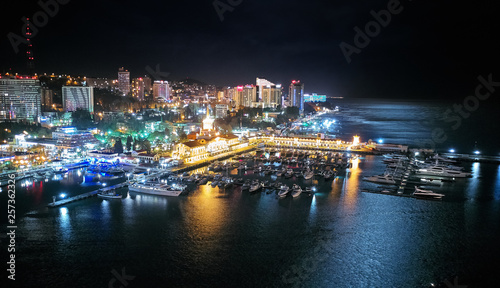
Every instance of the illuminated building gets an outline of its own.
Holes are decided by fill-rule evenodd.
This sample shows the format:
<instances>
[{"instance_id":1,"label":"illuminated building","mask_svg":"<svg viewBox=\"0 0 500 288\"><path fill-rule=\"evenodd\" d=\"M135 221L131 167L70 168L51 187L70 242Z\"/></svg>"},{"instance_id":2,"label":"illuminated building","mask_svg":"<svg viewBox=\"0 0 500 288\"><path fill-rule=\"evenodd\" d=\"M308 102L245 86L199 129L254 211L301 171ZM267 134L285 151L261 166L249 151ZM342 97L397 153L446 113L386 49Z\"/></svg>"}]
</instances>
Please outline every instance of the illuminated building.
<instances>
[{"instance_id":1,"label":"illuminated building","mask_svg":"<svg viewBox=\"0 0 500 288\"><path fill-rule=\"evenodd\" d=\"M247 85L243 86L237 86L235 89L234 96L235 104L237 108L241 106L247 107L251 107L253 102L255 102L256 96L256 87L253 85Z\"/></svg>"},{"instance_id":2,"label":"illuminated building","mask_svg":"<svg viewBox=\"0 0 500 288\"><path fill-rule=\"evenodd\" d=\"M174 147L172 155L173 159L180 159L187 163L192 163L207 159L212 156L225 152L228 152L243 148L248 146L248 142L241 143L236 135L229 135L227 136L219 136L212 138L204 138L186 142L177 144Z\"/></svg>"},{"instance_id":3,"label":"illuminated building","mask_svg":"<svg viewBox=\"0 0 500 288\"><path fill-rule=\"evenodd\" d=\"M145 83L143 78L136 78L132 80L132 97L135 98L140 101L144 101L145 93Z\"/></svg>"},{"instance_id":4,"label":"illuminated building","mask_svg":"<svg viewBox=\"0 0 500 288\"><path fill-rule=\"evenodd\" d=\"M226 104L217 104L215 108L216 112L215 111L216 117L214 118L225 118L227 116L227 112L229 108L230 107Z\"/></svg>"},{"instance_id":5,"label":"illuminated building","mask_svg":"<svg viewBox=\"0 0 500 288\"><path fill-rule=\"evenodd\" d=\"M85 81L86 86L88 86L102 89L106 89L113 88L114 86L114 84L112 80L108 80L107 78L86 78L86 83Z\"/></svg>"},{"instance_id":6,"label":"illuminated building","mask_svg":"<svg viewBox=\"0 0 500 288\"><path fill-rule=\"evenodd\" d=\"M149 97L151 95L152 89L152 79L150 77L144 76L146 77L142 78L144 82L144 93L145 97Z\"/></svg>"},{"instance_id":7,"label":"illuminated building","mask_svg":"<svg viewBox=\"0 0 500 288\"><path fill-rule=\"evenodd\" d=\"M216 132L214 129L214 119L210 117L209 110L208 106L206 112L206 117L202 122L202 131L201 129L199 136L196 138L208 138L215 137L216 133Z\"/></svg>"},{"instance_id":8,"label":"illuminated building","mask_svg":"<svg viewBox=\"0 0 500 288\"><path fill-rule=\"evenodd\" d=\"M229 102L227 103L231 103L231 106L233 106L235 102L234 98L235 93L235 89L230 87L225 87L223 90L225 100Z\"/></svg>"},{"instance_id":9,"label":"illuminated building","mask_svg":"<svg viewBox=\"0 0 500 288\"><path fill-rule=\"evenodd\" d=\"M304 102L326 102L326 95L319 95L315 93L311 94L304 94Z\"/></svg>"},{"instance_id":10,"label":"illuminated building","mask_svg":"<svg viewBox=\"0 0 500 288\"><path fill-rule=\"evenodd\" d=\"M66 112L75 111L78 109L83 109L89 111L90 113L94 113L94 96L93 87L75 86L63 86L62 90L63 110Z\"/></svg>"},{"instance_id":11,"label":"illuminated building","mask_svg":"<svg viewBox=\"0 0 500 288\"><path fill-rule=\"evenodd\" d=\"M56 140L56 144L57 148L62 149L72 149L84 147L91 148L98 144L98 140L94 136L93 134L87 131L80 131L73 127L63 127L58 129L52 133L52 139Z\"/></svg>"},{"instance_id":12,"label":"illuminated building","mask_svg":"<svg viewBox=\"0 0 500 288\"><path fill-rule=\"evenodd\" d=\"M52 108L53 101L53 97L54 95L53 90L49 89L46 87L42 87L41 90L41 101L42 109L45 111L50 111Z\"/></svg>"},{"instance_id":13,"label":"illuminated building","mask_svg":"<svg viewBox=\"0 0 500 288\"><path fill-rule=\"evenodd\" d=\"M131 91L130 86L130 72L122 67L122 68L119 69L118 74L118 89L122 94L123 96L127 96L130 92Z\"/></svg>"},{"instance_id":14,"label":"illuminated building","mask_svg":"<svg viewBox=\"0 0 500 288\"><path fill-rule=\"evenodd\" d=\"M252 103L252 107L269 108L275 108L279 105L281 105L281 96L282 98L281 85L279 84L277 85L265 79L257 78L256 81L257 90L256 93L256 102Z\"/></svg>"},{"instance_id":15,"label":"illuminated building","mask_svg":"<svg viewBox=\"0 0 500 288\"><path fill-rule=\"evenodd\" d=\"M153 95L155 100L161 102L165 102L169 100L170 98L170 87L168 81L156 80L153 84Z\"/></svg>"},{"instance_id":16,"label":"illuminated building","mask_svg":"<svg viewBox=\"0 0 500 288\"><path fill-rule=\"evenodd\" d=\"M289 95L288 95L291 106L294 106L299 108L300 112L304 112L304 84L299 81L293 80L289 88Z\"/></svg>"},{"instance_id":17,"label":"illuminated building","mask_svg":"<svg viewBox=\"0 0 500 288\"><path fill-rule=\"evenodd\" d=\"M29 78L25 76L25 79L0 79L0 120L23 120L36 121L41 114L41 89L39 80Z\"/></svg>"}]
</instances>

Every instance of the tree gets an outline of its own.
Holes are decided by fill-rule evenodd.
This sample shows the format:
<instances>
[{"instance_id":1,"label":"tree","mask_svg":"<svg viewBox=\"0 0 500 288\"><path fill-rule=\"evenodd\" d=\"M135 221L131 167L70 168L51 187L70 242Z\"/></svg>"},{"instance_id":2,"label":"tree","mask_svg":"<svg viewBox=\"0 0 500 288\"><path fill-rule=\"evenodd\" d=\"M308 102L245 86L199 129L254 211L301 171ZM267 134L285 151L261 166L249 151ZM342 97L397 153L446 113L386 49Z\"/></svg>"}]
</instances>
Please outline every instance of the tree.
<instances>
[{"instance_id":1,"label":"tree","mask_svg":"<svg viewBox=\"0 0 500 288\"><path fill-rule=\"evenodd\" d=\"M127 138L126 147L127 151L131 151L132 150L133 140L132 136L129 135Z\"/></svg>"},{"instance_id":2,"label":"tree","mask_svg":"<svg viewBox=\"0 0 500 288\"><path fill-rule=\"evenodd\" d=\"M72 126L74 126L78 128L79 129L85 129L90 128L93 124L92 118L90 113L89 111L84 109L78 108L77 110L72 113Z\"/></svg>"},{"instance_id":3,"label":"tree","mask_svg":"<svg viewBox=\"0 0 500 288\"><path fill-rule=\"evenodd\" d=\"M119 154L123 153L123 146L122 141L120 137L117 137L115 140L114 148L114 152Z\"/></svg>"},{"instance_id":4,"label":"tree","mask_svg":"<svg viewBox=\"0 0 500 288\"><path fill-rule=\"evenodd\" d=\"M187 136L185 132L183 130L179 135L180 141L185 141L187 140Z\"/></svg>"},{"instance_id":5,"label":"tree","mask_svg":"<svg viewBox=\"0 0 500 288\"><path fill-rule=\"evenodd\" d=\"M287 107L285 110L285 114L290 118L298 118L300 112L299 108L295 106L290 106L292 107Z\"/></svg>"},{"instance_id":6,"label":"tree","mask_svg":"<svg viewBox=\"0 0 500 288\"><path fill-rule=\"evenodd\" d=\"M142 141L141 146L142 149L147 151L149 153L151 150L151 145L150 141L146 139L147 140Z\"/></svg>"}]
</instances>

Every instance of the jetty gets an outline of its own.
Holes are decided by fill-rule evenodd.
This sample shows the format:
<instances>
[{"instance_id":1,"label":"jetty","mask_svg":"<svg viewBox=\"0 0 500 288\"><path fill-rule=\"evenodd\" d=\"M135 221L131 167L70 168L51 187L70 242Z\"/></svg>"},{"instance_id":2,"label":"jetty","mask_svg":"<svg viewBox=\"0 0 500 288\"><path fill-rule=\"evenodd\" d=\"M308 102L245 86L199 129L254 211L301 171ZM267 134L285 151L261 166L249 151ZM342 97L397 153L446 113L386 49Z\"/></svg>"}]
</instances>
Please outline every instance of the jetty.
<instances>
[{"instance_id":1,"label":"jetty","mask_svg":"<svg viewBox=\"0 0 500 288\"><path fill-rule=\"evenodd\" d=\"M52 202L47 205L48 208L54 208L58 207L77 201L85 199L96 196L97 194L124 187L128 186L128 182L122 182L122 183L114 185L109 187L105 187L89 192L57 201Z\"/></svg>"}]
</instances>

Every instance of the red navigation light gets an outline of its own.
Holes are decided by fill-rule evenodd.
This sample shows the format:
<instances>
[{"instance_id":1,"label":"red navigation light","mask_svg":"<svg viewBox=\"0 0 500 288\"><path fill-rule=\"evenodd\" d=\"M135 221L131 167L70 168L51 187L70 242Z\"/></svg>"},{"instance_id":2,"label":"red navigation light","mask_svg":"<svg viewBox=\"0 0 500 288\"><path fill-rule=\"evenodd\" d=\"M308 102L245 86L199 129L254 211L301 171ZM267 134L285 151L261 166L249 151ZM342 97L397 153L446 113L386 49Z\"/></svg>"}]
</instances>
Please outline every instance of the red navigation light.
<instances>
[{"instance_id":1,"label":"red navigation light","mask_svg":"<svg viewBox=\"0 0 500 288\"><path fill-rule=\"evenodd\" d=\"M295 84L297 82L294 80L293 79L292 84Z\"/></svg>"}]
</instances>

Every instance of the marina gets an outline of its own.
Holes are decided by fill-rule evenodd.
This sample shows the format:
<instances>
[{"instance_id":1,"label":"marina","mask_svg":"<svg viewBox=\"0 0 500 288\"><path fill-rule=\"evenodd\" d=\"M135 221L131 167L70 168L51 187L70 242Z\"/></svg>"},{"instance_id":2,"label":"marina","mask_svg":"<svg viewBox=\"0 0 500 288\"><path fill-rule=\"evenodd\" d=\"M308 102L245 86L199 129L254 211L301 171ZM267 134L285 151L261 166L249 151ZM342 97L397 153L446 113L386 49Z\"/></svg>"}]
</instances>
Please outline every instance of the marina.
<instances>
[{"instance_id":1,"label":"marina","mask_svg":"<svg viewBox=\"0 0 500 288\"><path fill-rule=\"evenodd\" d=\"M261 265L256 268L268 283L282 284L281 280L266 274L269 269L277 269L283 275L302 252L308 253L320 239L316 235L339 242L342 248L332 250L339 260L328 260L327 266L370 261L374 256L352 252L363 248L357 244L381 246L380 237L392 247L412 243L407 237L415 239L432 230L445 231L426 245L432 252L427 261L432 265L442 263L433 256L442 250L432 250L434 242L449 243L450 238L463 237L462 228L456 228L449 222L462 212L454 206L482 209L492 201L487 192L496 190L479 185L494 176L488 173L494 163L461 161L447 162L452 156L441 152L437 163L435 153L390 151L371 153L361 153L347 149L337 152L334 147L313 148L307 147L286 148L257 142L240 153L229 153L195 163L189 163L168 167L127 163L90 164L78 169L40 171L43 175L33 174L18 181L19 196L39 203L27 211L23 227L40 232L56 228L61 235L61 245L69 245L69 239L86 243L86 238L99 239L103 236L114 244L100 243L107 248L99 253L108 257L121 253L127 257L134 257L135 252L121 248L115 244L131 241L147 248L151 240L161 244L163 253L192 267L204 267L217 274L218 261L213 252L223 256L229 242L237 248L231 267L221 266L233 275L245 276L239 272L261 247L279 256L271 257L272 263ZM471 173L470 177L458 178L419 174L418 170L434 166L449 170ZM388 259L399 266L408 268L407 263L383 251L381 257L374 258L382 263ZM128 261L127 266L135 274L147 273L152 267ZM415 272L416 278L426 277L435 271L426 265ZM158 194L132 190L146 184L160 189ZM70 192L71 197L61 199L51 208L51 197ZM180 274L190 270L167 263L168 270ZM175 185L185 187L181 193L167 194L168 188ZM74 248L82 253L96 248L90 243ZM282 250L282 243L289 243L298 253ZM321 276L316 275L306 283L321 287L314 279ZM121 233L113 234L117 230L129 231L124 241ZM119 181L130 186L113 190ZM174 286L182 286L187 282L173 279ZM96 284L110 280L97 275ZM427 253L410 246L411 253ZM390 286L398 281L388 274ZM113 264L95 264L103 269ZM400 273L408 273L406 269L393 268ZM469 227L470 234L482 233ZM360 280L352 286L367 284ZM192 273L205 275L201 270ZM285 259L278 263L275 258ZM419 264L413 260L412 267ZM139 280L147 284L149 280Z\"/></svg>"}]
</instances>

